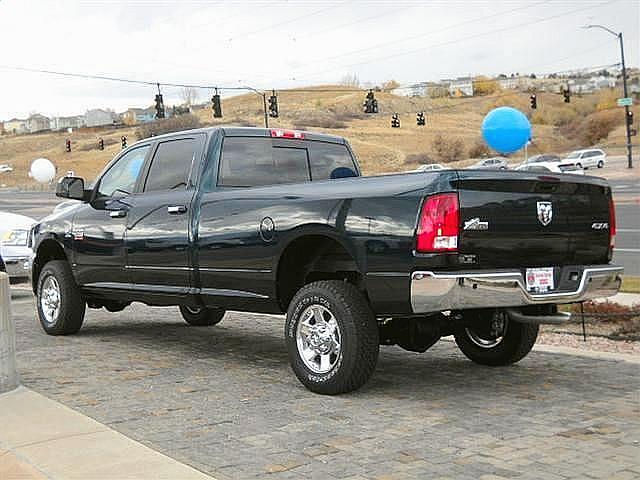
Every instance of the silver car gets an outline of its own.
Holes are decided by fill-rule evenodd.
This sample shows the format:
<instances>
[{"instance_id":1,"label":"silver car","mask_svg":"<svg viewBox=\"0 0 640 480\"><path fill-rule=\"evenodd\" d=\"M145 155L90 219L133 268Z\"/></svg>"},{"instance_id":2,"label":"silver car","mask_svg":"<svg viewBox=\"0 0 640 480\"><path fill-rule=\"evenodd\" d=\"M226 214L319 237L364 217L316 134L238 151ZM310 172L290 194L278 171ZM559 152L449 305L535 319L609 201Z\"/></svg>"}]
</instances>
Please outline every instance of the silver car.
<instances>
[{"instance_id":1,"label":"silver car","mask_svg":"<svg viewBox=\"0 0 640 480\"><path fill-rule=\"evenodd\" d=\"M499 170L504 170L508 169L508 163L506 158L502 157L494 157L490 158L484 159L468 167L468 169L476 169Z\"/></svg>"},{"instance_id":2,"label":"silver car","mask_svg":"<svg viewBox=\"0 0 640 480\"><path fill-rule=\"evenodd\" d=\"M32 251L28 244L28 240L30 229L37 222L32 218L21 215L5 212L0 212L0 255L4 262L6 270L12 282L28 280Z\"/></svg>"}]
</instances>

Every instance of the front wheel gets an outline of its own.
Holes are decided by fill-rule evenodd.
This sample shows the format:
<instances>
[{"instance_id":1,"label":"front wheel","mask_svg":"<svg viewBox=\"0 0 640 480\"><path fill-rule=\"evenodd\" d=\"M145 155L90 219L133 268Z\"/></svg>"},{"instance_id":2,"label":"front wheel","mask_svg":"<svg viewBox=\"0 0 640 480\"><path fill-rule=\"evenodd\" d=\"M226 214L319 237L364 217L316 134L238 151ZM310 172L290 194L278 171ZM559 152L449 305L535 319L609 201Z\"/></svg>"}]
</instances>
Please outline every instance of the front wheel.
<instances>
[{"instance_id":1,"label":"front wheel","mask_svg":"<svg viewBox=\"0 0 640 480\"><path fill-rule=\"evenodd\" d=\"M200 306L201 307L180 306L180 311L184 320L190 325L195 326L212 326L221 322L226 312L222 309L212 309Z\"/></svg>"},{"instance_id":2,"label":"front wheel","mask_svg":"<svg viewBox=\"0 0 640 480\"><path fill-rule=\"evenodd\" d=\"M295 295L288 309L285 326L286 344L291 365L298 379L310 390L317 393L332 395L353 391L365 384L375 369L379 352L379 335L376 320L363 294L352 285L343 281L318 281L305 286Z\"/></svg>"},{"instance_id":3,"label":"front wheel","mask_svg":"<svg viewBox=\"0 0 640 480\"><path fill-rule=\"evenodd\" d=\"M67 335L77 333L83 325L86 306L85 300L73 277L69 264L63 260L54 260L46 264L43 268L38 279L36 295L37 314L42 327L48 335Z\"/></svg>"},{"instance_id":4,"label":"front wheel","mask_svg":"<svg viewBox=\"0 0 640 480\"><path fill-rule=\"evenodd\" d=\"M538 324L527 324L511 321L505 312L488 310L469 314L470 318L466 326L458 329L454 336L458 346L465 356L476 363L491 366L503 366L515 363L525 357L532 349L536 341L539 328Z\"/></svg>"},{"instance_id":5,"label":"front wheel","mask_svg":"<svg viewBox=\"0 0 640 480\"><path fill-rule=\"evenodd\" d=\"M576 163L576 168L581 169L583 169L583 165L580 163Z\"/></svg>"},{"instance_id":6,"label":"front wheel","mask_svg":"<svg viewBox=\"0 0 640 480\"><path fill-rule=\"evenodd\" d=\"M604 161L600 160L599 160L597 164L597 168L602 169L604 165Z\"/></svg>"}]
</instances>

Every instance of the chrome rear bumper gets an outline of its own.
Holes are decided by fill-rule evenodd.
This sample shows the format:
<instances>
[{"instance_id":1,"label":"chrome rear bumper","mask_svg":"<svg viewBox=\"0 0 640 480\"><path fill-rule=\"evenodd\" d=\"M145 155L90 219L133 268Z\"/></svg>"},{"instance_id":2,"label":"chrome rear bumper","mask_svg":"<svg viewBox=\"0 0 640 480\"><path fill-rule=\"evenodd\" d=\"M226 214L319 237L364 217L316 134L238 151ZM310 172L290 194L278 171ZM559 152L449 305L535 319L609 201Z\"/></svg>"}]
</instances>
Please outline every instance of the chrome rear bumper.
<instances>
[{"instance_id":1,"label":"chrome rear bumper","mask_svg":"<svg viewBox=\"0 0 640 480\"><path fill-rule=\"evenodd\" d=\"M525 279L520 271L443 272L421 271L414 272L411 277L411 305L414 313L422 313L477 308L514 307L539 304L560 304L578 302L589 299L613 296L619 291L623 267L609 265L585 267L577 289L569 292L554 292L538 294L527 291Z\"/></svg>"}]
</instances>

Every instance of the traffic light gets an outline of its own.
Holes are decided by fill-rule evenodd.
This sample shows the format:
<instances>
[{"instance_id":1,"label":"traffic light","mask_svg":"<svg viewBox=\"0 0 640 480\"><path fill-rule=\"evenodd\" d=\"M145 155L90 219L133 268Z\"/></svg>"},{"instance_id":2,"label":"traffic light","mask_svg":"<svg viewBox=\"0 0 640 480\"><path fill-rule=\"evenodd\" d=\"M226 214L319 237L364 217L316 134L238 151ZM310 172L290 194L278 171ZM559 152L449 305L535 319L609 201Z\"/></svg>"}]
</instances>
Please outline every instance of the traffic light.
<instances>
[{"instance_id":1,"label":"traffic light","mask_svg":"<svg viewBox=\"0 0 640 480\"><path fill-rule=\"evenodd\" d=\"M268 100L268 104L269 116L273 118L277 118L279 116L277 98L276 94L274 90Z\"/></svg>"},{"instance_id":2,"label":"traffic light","mask_svg":"<svg viewBox=\"0 0 640 480\"><path fill-rule=\"evenodd\" d=\"M221 103L220 95L217 93L213 95L212 100L213 117L216 118L222 118L222 114Z\"/></svg>"},{"instance_id":3,"label":"traffic light","mask_svg":"<svg viewBox=\"0 0 640 480\"><path fill-rule=\"evenodd\" d=\"M122 136L121 139L121 143L122 149L125 149L127 146L127 140L126 136Z\"/></svg>"},{"instance_id":4,"label":"traffic light","mask_svg":"<svg viewBox=\"0 0 640 480\"><path fill-rule=\"evenodd\" d=\"M634 116L634 115L633 111L629 110L627 112L627 124L631 127L633 126Z\"/></svg>"},{"instance_id":5,"label":"traffic light","mask_svg":"<svg viewBox=\"0 0 640 480\"><path fill-rule=\"evenodd\" d=\"M564 102L565 103L570 103L570 91L568 85L567 88L563 90Z\"/></svg>"},{"instance_id":6,"label":"traffic light","mask_svg":"<svg viewBox=\"0 0 640 480\"><path fill-rule=\"evenodd\" d=\"M158 93L155 97L155 102L156 118L159 119L165 118L165 112L162 94Z\"/></svg>"},{"instance_id":7,"label":"traffic light","mask_svg":"<svg viewBox=\"0 0 640 480\"><path fill-rule=\"evenodd\" d=\"M424 126L426 125L424 112L418 112L416 116L416 121L418 126Z\"/></svg>"},{"instance_id":8,"label":"traffic light","mask_svg":"<svg viewBox=\"0 0 640 480\"><path fill-rule=\"evenodd\" d=\"M399 117L397 113L394 113L392 116L391 123L391 127L394 128L400 128L400 122Z\"/></svg>"},{"instance_id":9,"label":"traffic light","mask_svg":"<svg viewBox=\"0 0 640 480\"><path fill-rule=\"evenodd\" d=\"M530 94L530 105L531 109L537 109L537 98L536 94L532 94L531 96Z\"/></svg>"},{"instance_id":10,"label":"traffic light","mask_svg":"<svg viewBox=\"0 0 640 480\"><path fill-rule=\"evenodd\" d=\"M369 90L366 96L365 100L363 104L364 109L364 113L373 114L378 113L378 104L375 98L373 90Z\"/></svg>"},{"instance_id":11,"label":"traffic light","mask_svg":"<svg viewBox=\"0 0 640 480\"><path fill-rule=\"evenodd\" d=\"M104 141L101 137L98 142L98 146L99 150L104 150Z\"/></svg>"},{"instance_id":12,"label":"traffic light","mask_svg":"<svg viewBox=\"0 0 640 480\"><path fill-rule=\"evenodd\" d=\"M71 152L71 140L67 138L65 142L66 148L66 152Z\"/></svg>"}]
</instances>

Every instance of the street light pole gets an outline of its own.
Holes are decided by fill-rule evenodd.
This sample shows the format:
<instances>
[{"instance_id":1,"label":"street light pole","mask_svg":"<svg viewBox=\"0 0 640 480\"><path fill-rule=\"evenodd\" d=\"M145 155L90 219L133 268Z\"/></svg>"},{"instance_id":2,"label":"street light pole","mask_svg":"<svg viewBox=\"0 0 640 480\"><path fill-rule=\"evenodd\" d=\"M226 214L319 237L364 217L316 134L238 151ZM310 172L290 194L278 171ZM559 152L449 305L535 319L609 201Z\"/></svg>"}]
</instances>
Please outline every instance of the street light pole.
<instances>
[{"instance_id":1,"label":"street light pole","mask_svg":"<svg viewBox=\"0 0 640 480\"><path fill-rule=\"evenodd\" d=\"M623 42L623 36L622 32L617 33L610 29L602 25L588 25L584 28L599 28L609 33L618 38L620 46L621 63L623 82L623 90L624 98L628 98L628 93L626 69ZM629 122L629 106L625 105L624 109L625 113L626 143L628 164L628 168L633 168L631 136L631 126Z\"/></svg>"},{"instance_id":2,"label":"street light pole","mask_svg":"<svg viewBox=\"0 0 640 480\"><path fill-rule=\"evenodd\" d=\"M241 87L244 88L253 92L262 97L263 101L264 117L265 128L268 128L268 115L266 97L266 92L263 92L256 89L252 87L246 86Z\"/></svg>"}]
</instances>

